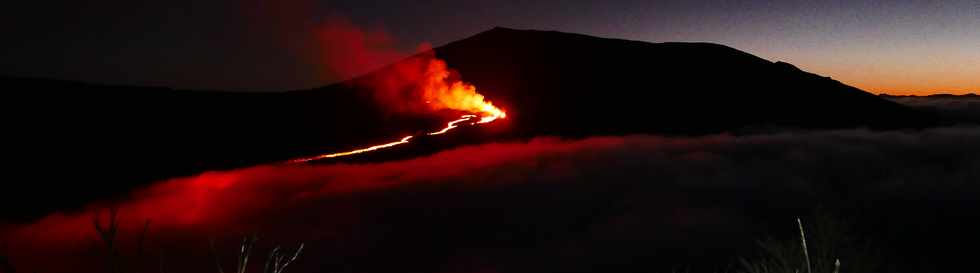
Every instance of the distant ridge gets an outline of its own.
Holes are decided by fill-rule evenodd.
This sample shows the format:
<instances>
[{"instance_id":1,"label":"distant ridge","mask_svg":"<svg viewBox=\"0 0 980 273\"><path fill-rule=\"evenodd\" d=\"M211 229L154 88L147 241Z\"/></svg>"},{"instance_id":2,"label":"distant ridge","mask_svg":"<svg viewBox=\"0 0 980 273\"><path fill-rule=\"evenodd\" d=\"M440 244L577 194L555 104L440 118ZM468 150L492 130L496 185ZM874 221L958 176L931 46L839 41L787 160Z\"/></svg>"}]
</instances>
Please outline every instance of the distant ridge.
<instances>
[{"instance_id":1,"label":"distant ridge","mask_svg":"<svg viewBox=\"0 0 980 273\"><path fill-rule=\"evenodd\" d=\"M885 97L942 97L953 98L957 97L972 98L980 97L980 96L975 93L957 94L943 93L924 95L895 95L882 93L878 96Z\"/></svg>"},{"instance_id":2,"label":"distant ridge","mask_svg":"<svg viewBox=\"0 0 980 273\"><path fill-rule=\"evenodd\" d=\"M959 95L951 94L936 94L920 96L912 95L895 95L881 94L879 97L902 104L909 107L941 117L947 124L964 125L968 125L972 126L980 124L980 96L973 93Z\"/></svg>"}]
</instances>

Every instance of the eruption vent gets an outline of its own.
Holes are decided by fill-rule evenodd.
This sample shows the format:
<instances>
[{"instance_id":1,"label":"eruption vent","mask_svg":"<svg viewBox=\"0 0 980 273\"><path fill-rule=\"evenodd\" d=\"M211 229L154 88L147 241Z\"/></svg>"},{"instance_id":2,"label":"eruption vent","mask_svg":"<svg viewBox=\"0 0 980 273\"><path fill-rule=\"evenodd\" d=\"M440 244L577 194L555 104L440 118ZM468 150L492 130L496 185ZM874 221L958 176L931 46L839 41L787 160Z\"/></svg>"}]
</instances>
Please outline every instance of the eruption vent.
<instances>
[{"instance_id":1,"label":"eruption vent","mask_svg":"<svg viewBox=\"0 0 980 273\"><path fill-rule=\"evenodd\" d=\"M433 58L428 62L422 85L422 93L426 103L431 105L434 110L449 109L462 111L470 113L479 114L488 119L485 123L497 118L501 118L507 116L504 112L485 99L484 96L476 92L476 86L462 81L450 79L451 73L444 61Z\"/></svg>"},{"instance_id":2,"label":"eruption vent","mask_svg":"<svg viewBox=\"0 0 980 273\"><path fill-rule=\"evenodd\" d=\"M506 117L506 113L501 109L495 106L482 95L478 93L474 85L456 79L453 72L449 70L445 62L435 58L430 50L430 54L423 54L410 61L396 65L393 69L394 75L381 76L379 82L372 86L382 94L379 98L382 103L392 103L411 104L411 101L392 101L392 98L400 98L423 99L427 111L454 110L468 113L455 120L448 122L444 129L427 133L427 135L439 135L444 134L456 128L462 123L467 123L471 125L485 124ZM411 142L413 136L409 135L404 137L397 141L349 151L325 154L292 160L289 162L296 163L353 155L392 147ZM391 97L391 90L415 92L417 94L397 94Z\"/></svg>"}]
</instances>

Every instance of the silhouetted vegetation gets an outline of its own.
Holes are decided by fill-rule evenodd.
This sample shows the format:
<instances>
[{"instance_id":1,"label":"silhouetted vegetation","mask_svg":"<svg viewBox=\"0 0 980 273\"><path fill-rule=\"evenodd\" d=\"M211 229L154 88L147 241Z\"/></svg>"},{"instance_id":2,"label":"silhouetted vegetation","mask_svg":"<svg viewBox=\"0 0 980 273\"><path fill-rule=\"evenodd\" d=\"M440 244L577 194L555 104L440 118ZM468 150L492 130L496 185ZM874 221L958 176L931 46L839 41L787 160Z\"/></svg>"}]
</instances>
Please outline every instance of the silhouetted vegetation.
<instances>
[{"instance_id":1,"label":"silhouetted vegetation","mask_svg":"<svg viewBox=\"0 0 980 273\"><path fill-rule=\"evenodd\" d=\"M118 249L119 225L118 208L111 207L106 218L102 219L101 212L93 216L93 225L100 241L104 244L105 256L105 272L112 273L140 273L144 265L145 242L151 221L145 221L136 245L135 255L131 257L123 257ZM297 259L306 245L302 243L293 251L288 251L277 245L272 248L266 258L262 273L283 273ZM237 258L235 273L246 273L253 251L258 240L258 235L251 235L243 236ZM217 250L212 238L209 243L211 253L214 258L217 272L225 273ZM14 273L13 267L4 257L0 255L0 273ZM157 266L160 273L165 273L165 262L162 249Z\"/></svg>"},{"instance_id":2,"label":"silhouetted vegetation","mask_svg":"<svg viewBox=\"0 0 980 273\"><path fill-rule=\"evenodd\" d=\"M293 251L284 250L281 246L274 246L267 256L261 273L283 273L297 259L306 245L302 243ZM234 273L246 273L256 244L258 240L258 236L253 234L244 236L240 244L239 251L237 254L237 262L234 268ZM222 266L218 251L214 245L213 239L209 240L210 252L215 261L215 266L218 273L225 273L224 267Z\"/></svg>"},{"instance_id":3,"label":"silhouetted vegetation","mask_svg":"<svg viewBox=\"0 0 980 273\"><path fill-rule=\"evenodd\" d=\"M797 217L796 222L799 230L798 237L777 239L772 237L757 242L759 253L753 256L741 258L739 262L741 267L740 272L749 273L824 273L857 272L865 273L879 272L881 263L880 254L863 238L857 238L849 226L843 223L837 218L824 211L819 211L812 220L805 223Z\"/></svg>"}]
</instances>

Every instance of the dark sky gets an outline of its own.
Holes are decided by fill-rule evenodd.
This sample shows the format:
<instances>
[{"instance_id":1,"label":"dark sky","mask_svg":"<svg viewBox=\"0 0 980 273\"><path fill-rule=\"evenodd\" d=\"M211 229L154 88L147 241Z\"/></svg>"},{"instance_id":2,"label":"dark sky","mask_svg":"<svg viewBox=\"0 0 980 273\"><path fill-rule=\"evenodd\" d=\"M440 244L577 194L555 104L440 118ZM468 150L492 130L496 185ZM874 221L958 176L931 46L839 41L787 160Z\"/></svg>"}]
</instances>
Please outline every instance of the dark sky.
<instances>
[{"instance_id":1,"label":"dark sky","mask_svg":"<svg viewBox=\"0 0 980 273\"><path fill-rule=\"evenodd\" d=\"M927 1L812 1L796 0L774 1L460 1L332 1L318 0L275 1L263 0L80 1L68 2L37 0L0 8L0 31L5 39L0 48L0 74L81 80L95 82L234 90L282 90L312 87L340 80L325 69L314 32L325 18L342 17L363 28L388 31L406 52L423 41L439 45L497 26L555 30L655 42L674 41L705 41L726 44L771 60L782 60L873 92L901 93L970 92L980 89L980 0Z\"/></svg>"}]
</instances>

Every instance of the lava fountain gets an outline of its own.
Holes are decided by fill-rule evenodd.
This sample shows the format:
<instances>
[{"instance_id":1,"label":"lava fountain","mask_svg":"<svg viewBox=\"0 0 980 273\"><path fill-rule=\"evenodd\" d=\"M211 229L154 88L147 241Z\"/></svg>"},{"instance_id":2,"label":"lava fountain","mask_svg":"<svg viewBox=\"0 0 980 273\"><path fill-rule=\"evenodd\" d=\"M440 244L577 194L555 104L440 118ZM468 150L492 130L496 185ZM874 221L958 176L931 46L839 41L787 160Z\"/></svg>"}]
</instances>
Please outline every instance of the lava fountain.
<instances>
[{"instance_id":1,"label":"lava fountain","mask_svg":"<svg viewBox=\"0 0 980 273\"><path fill-rule=\"evenodd\" d=\"M444 134L458 127L459 124L467 122L471 125L476 125L489 123L499 119L506 118L506 112L495 106L482 95L477 92L474 85L458 80L451 79L451 72L444 61L429 56L423 73L416 83L417 88L412 89L418 91L430 110L442 110L446 109L460 111L468 113L455 120L449 122L443 129L427 133L427 135L439 135ZM290 163L299 163L331 158L343 157L392 147L411 142L412 135L402 137L399 141L371 146L364 148L348 151L324 154L291 160Z\"/></svg>"}]
</instances>

